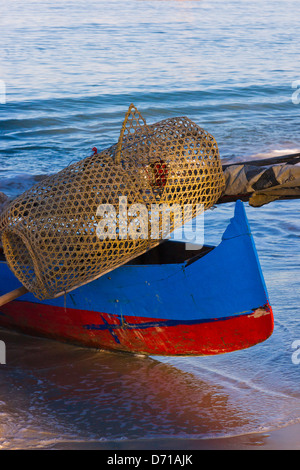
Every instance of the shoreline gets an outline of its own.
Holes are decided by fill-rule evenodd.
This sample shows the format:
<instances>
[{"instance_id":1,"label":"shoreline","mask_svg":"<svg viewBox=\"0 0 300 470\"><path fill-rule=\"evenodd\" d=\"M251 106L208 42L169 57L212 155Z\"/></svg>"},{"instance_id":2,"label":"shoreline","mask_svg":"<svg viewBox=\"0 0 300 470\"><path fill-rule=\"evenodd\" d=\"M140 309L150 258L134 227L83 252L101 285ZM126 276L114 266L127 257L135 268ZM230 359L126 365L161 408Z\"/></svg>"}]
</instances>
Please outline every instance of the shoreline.
<instances>
[{"instance_id":1,"label":"shoreline","mask_svg":"<svg viewBox=\"0 0 300 470\"><path fill-rule=\"evenodd\" d=\"M64 442L58 443L51 447L52 450L103 450L107 451L111 450L120 452L129 450L136 451L152 451L167 450L174 451L191 450L195 451L202 450L300 450L300 424L292 424L285 427L270 431L255 432L237 436L229 437L194 439L185 438L181 439L174 438L125 440L101 442Z\"/></svg>"}]
</instances>

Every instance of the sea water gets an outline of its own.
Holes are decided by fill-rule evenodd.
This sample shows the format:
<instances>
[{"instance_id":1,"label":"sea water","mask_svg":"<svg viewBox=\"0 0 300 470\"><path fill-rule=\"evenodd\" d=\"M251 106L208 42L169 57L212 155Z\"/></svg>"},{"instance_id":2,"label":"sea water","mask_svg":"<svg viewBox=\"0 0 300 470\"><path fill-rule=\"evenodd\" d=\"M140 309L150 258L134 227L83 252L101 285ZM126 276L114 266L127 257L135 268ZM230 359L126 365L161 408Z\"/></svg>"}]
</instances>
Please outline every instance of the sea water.
<instances>
[{"instance_id":1,"label":"sea water","mask_svg":"<svg viewBox=\"0 0 300 470\"><path fill-rule=\"evenodd\" d=\"M130 103L134 103L148 123L175 116L187 116L216 137L223 162L240 161L298 152L300 148L299 124L300 102L299 46L300 34L297 20L300 16L300 3L296 0L262 2L257 0L198 0L143 0L113 1L93 0L0 1L0 190L12 198L46 175L51 174L91 154L94 146L101 150L117 141L124 116ZM300 336L300 247L299 201L275 202L259 209L246 206L275 317L274 333L267 341L249 349L215 357L181 358L157 357L145 358L86 349L0 330L0 339L5 345L6 358L0 366L0 447L5 449L26 448L47 448L65 442L84 445L94 442L129 441L156 439L175 439L175 448L184 439L216 438L270 430L300 422L300 366L296 349ZM234 204L225 204L205 213L205 243L219 243L223 231L233 214Z\"/></svg>"}]
</instances>

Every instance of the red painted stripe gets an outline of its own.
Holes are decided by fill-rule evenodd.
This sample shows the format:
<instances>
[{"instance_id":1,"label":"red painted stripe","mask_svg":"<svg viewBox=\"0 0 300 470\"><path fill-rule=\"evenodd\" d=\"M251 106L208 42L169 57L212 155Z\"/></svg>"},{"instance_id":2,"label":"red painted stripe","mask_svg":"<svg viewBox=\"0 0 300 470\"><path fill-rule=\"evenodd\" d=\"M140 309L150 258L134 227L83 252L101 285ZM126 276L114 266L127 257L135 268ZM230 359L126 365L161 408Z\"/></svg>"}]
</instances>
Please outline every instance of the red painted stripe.
<instances>
[{"instance_id":1,"label":"red painted stripe","mask_svg":"<svg viewBox=\"0 0 300 470\"><path fill-rule=\"evenodd\" d=\"M239 315L228 319L190 324L186 323L163 326L165 320L136 317L126 317L122 318L110 314L58 307L21 301L15 301L1 307L0 325L20 330L29 334L43 336L84 346L94 347L102 349L117 350L155 355L211 355L229 352L250 347L267 339L272 333L274 327L272 310L269 305L260 308L248 315Z\"/></svg>"}]
</instances>

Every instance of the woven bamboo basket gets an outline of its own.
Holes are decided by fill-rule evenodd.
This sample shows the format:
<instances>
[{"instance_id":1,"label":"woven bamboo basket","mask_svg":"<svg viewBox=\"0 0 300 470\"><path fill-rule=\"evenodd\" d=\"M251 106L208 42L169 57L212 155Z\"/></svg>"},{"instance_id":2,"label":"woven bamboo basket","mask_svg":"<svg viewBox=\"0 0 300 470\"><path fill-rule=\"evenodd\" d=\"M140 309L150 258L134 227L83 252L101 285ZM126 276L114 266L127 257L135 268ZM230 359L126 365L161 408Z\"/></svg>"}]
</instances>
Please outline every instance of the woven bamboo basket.
<instances>
[{"instance_id":1,"label":"woven bamboo basket","mask_svg":"<svg viewBox=\"0 0 300 470\"><path fill-rule=\"evenodd\" d=\"M186 117L171 118L148 126L134 105L130 105L123 124L117 144L69 166L55 175L50 176L18 197L5 209L0 219L0 229L4 251L9 266L23 285L39 299L54 298L97 278L157 245L165 236L160 219L158 237L150 237L150 224L158 208L191 205L190 218L195 217L197 207L209 208L219 199L224 187L224 178L217 143L213 137ZM183 220L172 214L166 231L170 233L181 224Z\"/></svg>"}]
</instances>

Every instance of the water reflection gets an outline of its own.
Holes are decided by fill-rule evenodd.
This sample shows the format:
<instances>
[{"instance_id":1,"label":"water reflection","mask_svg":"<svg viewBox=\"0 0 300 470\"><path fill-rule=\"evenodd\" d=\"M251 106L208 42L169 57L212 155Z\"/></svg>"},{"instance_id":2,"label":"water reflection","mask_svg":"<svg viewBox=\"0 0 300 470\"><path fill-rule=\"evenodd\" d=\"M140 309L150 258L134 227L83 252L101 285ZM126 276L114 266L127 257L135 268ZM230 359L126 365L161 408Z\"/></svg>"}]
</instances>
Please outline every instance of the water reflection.
<instances>
[{"instance_id":1,"label":"water reflection","mask_svg":"<svg viewBox=\"0 0 300 470\"><path fill-rule=\"evenodd\" d=\"M228 396L222 387L202 380L165 363L149 358L79 348L51 341L8 332L1 329L1 337L7 347L7 365L1 369L0 387L2 396L0 420L0 443L3 448L13 448L21 446L43 446L64 440L76 442L84 438L86 442L125 439L145 439L169 437L174 438L215 436L231 430L236 432L247 424L247 417L243 416L242 410L235 409L228 402Z\"/></svg>"}]
</instances>

